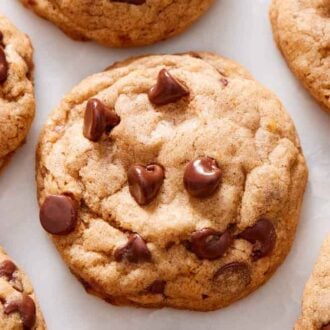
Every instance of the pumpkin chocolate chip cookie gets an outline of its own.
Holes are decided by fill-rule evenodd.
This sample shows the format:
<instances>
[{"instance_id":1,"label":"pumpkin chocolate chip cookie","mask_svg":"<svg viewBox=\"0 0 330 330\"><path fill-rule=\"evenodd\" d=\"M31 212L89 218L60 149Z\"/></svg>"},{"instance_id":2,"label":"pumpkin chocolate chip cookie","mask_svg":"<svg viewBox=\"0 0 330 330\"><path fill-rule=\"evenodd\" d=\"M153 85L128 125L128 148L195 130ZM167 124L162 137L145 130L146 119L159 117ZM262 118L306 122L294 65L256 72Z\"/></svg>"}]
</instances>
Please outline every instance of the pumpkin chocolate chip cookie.
<instances>
[{"instance_id":1,"label":"pumpkin chocolate chip cookie","mask_svg":"<svg viewBox=\"0 0 330 330\"><path fill-rule=\"evenodd\" d=\"M329 234L322 246L320 254L314 268L313 272L306 285L303 296L301 315L295 326L295 330L330 330L330 236Z\"/></svg>"},{"instance_id":2,"label":"pumpkin chocolate chip cookie","mask_svg":"<svg viewBox=\"0 0 330 330\"><path fill-rule=\"evenodd\" d=\"M213 0L96 0L92 1L88 0L20 0L23 4L34 11L39 15L54 23L58 26L67 34L73 38L79 40L94 40L104 45L118 47L138 46L150 44L177 35L187 28L205 12L213 2Z\"/></svg>"},{"instance_id":3,"label":"pumpkin chocolate chip cookie","mask_svg":"<svg viewBox=\"0 0 330 330\"><path fill-rule=\"evenodd\" d=\"M197 310L211 310L223 307L247 295L265 282L282 262L289 250L294 237L307 176L307 169L294 125L276 96L256 82L248 72L236 63L222 57L208 53L188 53L177 55L144 56L117 63L105 71L87 78L69 93L51 115L42 132L37 153L37 181L41 224L50 235L59 251L71 270L81 281L87 290L114 304L132 304L147 307L167 306Z\"/></svg>"},{"instance_id":4,"label":"pumpkin chocolate chip cookie","mask_svg":"<svg viewBox=\"0 0 330 330\"><path fill-rule=\"evenodd\" d=\"M10 330L15 329L20 330L42 330L46 329L42 314L37 303L33 289L30 282L24 272L19 269L0 247L0 328L3 330Z\"/></svg>"},{"instance_id":5,"label":"pumpkin chocolate chip cookie","mask_svg":"<svg viewBox=\"0 0 330 330\"><path fill-rule=\"evenodd\" d=\"M270 12L270 16L273 27L274 38L292 70L319 103L323 105L326 111L330 111L330 0L273 0Z\"/></svg>"},{"instance_id":6,"label":"pumpkin chocolate chip cookie","mask_svg":"<svg viewBox=\"0 0 330 330\"><path fill-rule=\"evenodd\" d=\"M32 79L33 63L33 49L29 38L12 25L6 17L0 15L0 169L3 165L10 154L22 144L29 130L34 117L35 105L34 91Z\"/></svg>"}]
</instances>

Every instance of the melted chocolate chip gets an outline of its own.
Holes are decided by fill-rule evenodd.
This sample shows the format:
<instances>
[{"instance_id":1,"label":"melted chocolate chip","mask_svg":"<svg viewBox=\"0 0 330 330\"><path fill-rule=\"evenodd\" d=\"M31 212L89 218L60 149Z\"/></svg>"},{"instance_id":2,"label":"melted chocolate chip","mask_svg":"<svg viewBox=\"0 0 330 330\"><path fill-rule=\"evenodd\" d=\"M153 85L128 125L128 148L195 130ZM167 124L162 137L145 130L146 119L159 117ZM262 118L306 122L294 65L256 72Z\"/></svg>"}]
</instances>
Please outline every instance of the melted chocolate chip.
<instances>
[{"instance_id":1,"label":"melted chocolate chip","mask_svg":"<svg viewBox=\"0 0 330 330\"><path fill-rule=\"evenodd\" d=\"M213 260L221 257L227 250L231 244L233 239L228 231L221 233L218 232L213 229L208 228L204 228L193 233L191 236L190 248L192 252L196 254L199 258L204 259Z\"/></svg>"},{"instance_id":2,"label":"melted chocolate chip","mask_svg":"<svg viewBox=\"0 0 330 330\"><path fill-rule=\"evenodd\" d=\"M9 280L11 280L13 276L13 274L16 270L17 268L15 264L12 261L8 260L4 260L4 261L0 263L0 277L4 277L8 279Z\"/></svg>"},{"instance_id":3,"label":"melted chocolate chip","mask_svg":"<svg viewBox=\"0 0 330 330\"><path fill-rule=\"evenodd\" d=\"M114 256L115 260L118 262L125 260L134 263L142 262L146 262L151 260L151 254L145 242L141 237L140 235L136 234L132 234L129 238L127 243L124 247L120 248L115 251Z\"/></svg>"},{"instance_id":4,"label":"melted chocolate chip","mask_svg":"<svg viewBox=\"0 0 330 330\"><path fill-rule=\"evenodd\" d=\"M77 205L75 201L70 197L66 195L49 195L45 200L43 204L40 209L40 221L43 228L49 233L55 235L64 235L68 234L73 231L76 225L77 221Z\"/></svg>"},{"instance_id":5,"label":"melted chocolate chip","mask_svg":"<svg viewBox=\"0 0 330 330\"><path fill-rule=\"evenodd\" d=\"M329 323L325 325L320 329L323 330L330 330L330 323Z\"/></svg>"},{"instance_id":6,"label":"melted chocolate chip","mask_svg":"<svg viewBox=\"0 0 330 330\"><path fill-rule=\"evenodd\" d=\"M147 0L110 0L110 2L126 3L128 4L141 5L147 2L145 1Z\"/></svg>"},{"instance_id":7,"label":"melted chocolate chip","mask_svg":"<svg viewBox=\"0 0 330 330\"><path fill-rule=\"evenodd\" d=\"M20 299L16 299L10 302L5 304L4 309L4 313L8 315L9 314L16 312L20 313L24 327L24 329L32 329L35 323L36 319L36 309L35 304L31 297L27 296L29 295L22 294L21 298Z\"/></svg>"},{"instance_id":8,"label":"melted chocolate chip","mask_svg":"<svg viewBox=\"0 0 330 330\"><path fill-rule=\"evenodd\" d=\"M147 291L152 294L163 294L165 289L166 283L166 281L160 280L155 280L149 287L148 285Z\"/></svg>"},{"instance_id":9,"label":"melted chocolate chip","mask_svg":"<svg viewBox=\"0 0 330 330\"><path fill-rule=\"evenodd\" d=\"M207 197L213 194L219 186L221 178L221 171L217 163L213 158L209 157L203 157L190 162L187 166L185 170L184 177L184 185L189 194L194 197L203 198Z\"/></svg>"},{"instance_id":10,"label":"melted chocolate chip","mask_svg":"<svg viewBox=\"0 0 330 330\"><path fill-rule=\"evenodd\" d=\"M247 264L242 262L232 262L221 267L214 275L213 280L216 286L216 289L225 294L225 293L229 291L233 294L234 293L239 293L243 291L251 282L251 273L249 268Z\"/></svg>"},{"instance_id":11,"label":"melted chocolate chip","mask_svg":"<svg viewBox=\"0 0 330 330\"><path fill-rule=\"evenodd\" d=\"M128 179L129 189L131 194L139 205L146 205L150 203L157 195L159 191L164 180L164 170L162 166L156 164L152 164L145 166L137 164L131 166L128 171Z\"/></svg>"},{"instance_id":12,"label":"melted chocolate chip","mask_svg":"<svg viewBox=\"0 0 330 330\"><path fill-rule=\"evenodd\" d=\"M215 273L213 278L215 281L222 280L223 280L223 278L228 276L228 277L232 278L233 275L238 275L241 281L246 282L244 283L249 284L251 281L250 271L248 265L242 262L233 262L223 266Z\"/></svg>"},{"instance_id":13,"label":"melted chocolate chip","mask_svg":"<svg viewBox=\"0 0 330 330\"><path fill-rule=\"evenodd\" d=\"M105 132L110 133L112 129L120 123L120 118L115 112L111 110L103 103L99 100L95 98L88 100L87 104L84 117L84 124L83 133L85 137L91 141L96 142L100 139Z\"/></svg>"},{"instance_id":14,"label":"melted chocolate chip","mask_svg":"<svg viewBox=\"0 0 330 330\"><path fill-rule=\"evenodd\" d=\"M275 229L273 225L269 220L265 219L261 219L254 225L244 230L238 237L248 241L253 244L254 244L252 256L253 260L257 260L266 256L270 254L275 247L276 239L276 233Z\"/></svg>"},{"instance_id":15,"label":"melted chocolate chip","mask_svg":"<svg viewBox=\"0 0 330 330\"><path fill-rule=\"evenodd\" d=\"M148 95L150 102L156 105L164 105L178 101L185 96L189 95L189 91L170 74L166 69L162 69L159 73L156 85L152 87L149 91Z\"/></svg>"},{"instance_id":16,"label":"melted chocolate chip","mask_svg":"<svg viewBox=\"0 0 330 330\"><path fill-rule=\"evenodd\" d=\"M4 83L7 79L8 75L8 64L4 50L1 46L0 48L0 84Z\"/></svg>"}]
</instances>

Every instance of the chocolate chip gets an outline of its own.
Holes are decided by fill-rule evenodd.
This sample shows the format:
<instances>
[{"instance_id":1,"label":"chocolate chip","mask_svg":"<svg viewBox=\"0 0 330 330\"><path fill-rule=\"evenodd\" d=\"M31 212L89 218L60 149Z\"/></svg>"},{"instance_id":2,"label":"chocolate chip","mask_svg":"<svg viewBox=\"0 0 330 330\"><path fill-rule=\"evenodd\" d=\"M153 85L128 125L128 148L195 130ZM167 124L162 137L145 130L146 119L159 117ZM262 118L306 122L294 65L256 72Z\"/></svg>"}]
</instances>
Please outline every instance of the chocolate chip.
<instances>
[{"instance_id":1,"label":"chocolate chip","mask_svg":"<svg viewBox=\"0 0 330 330\"><path fill-rule=\"evenodd\" d=\"M159 191L164 180L164 170L162 166L156 164L152 164L145 166L137 164L131 166L128 171L128 179L129 189L131 194L139 205L146 205L150 203L157 195Z\"/></svg>"},{"instance_id":2,"label":"chocolate chip","mask_svg":"<svg viewBox=\"0 0 330 330\"><path fill-rule=\"evenodd\" d=\"M0 48L0 84L4 83L7 79L8 75L8 62L7 62L5 53L3 48L1 46Z\"/></svg>"},{"instance_id":3,"label":"chocolate chip","mask_svg":"<svg viewBox=\"0 0 330 330\"><path fill-rule=\"evenodd\" d=\"M119 261L126 260L133 263L144 262L150 261L151 259L151 254L145 242L141 237L141 236L137 234L134 234L130 235L127 243L124 247L120 248L115 251L114 256L115 260L119 262Z\"/></svg>"},{"instance_id":4,"label":"chocolate chip","mask_svg":"<svg viewBox=\"0 0 330 330\"><path fill-rule=\"evenodd\" d=\"M164 105L178 101L185 96L189 95L189 91L170 74L166 69L162 69L159 73L156 85L152 87L149 91L148 95L150 102L156 105Z\"/></svg>"},{"instance_id":5,"label":"chocolate chip","mask_svg":"<svg viewBox=\"0 0 330 330\"><path fill-rule=\"evenodd\" d=\"M250 272L248 267L245 263L239 262L232 262L221 267L214 275L213 279L215 280L219 280L219 278L225 274L232 273L239 273L249 278L249 281L247 282L250 282Z\"/></svg>"},{"instance_id":6,"label":"chocolate chip","mask_svg":"<svg viewBox=\"0 0 330 330\"><path fill-rule=\"evenodd\" d=\"M51 234L58 235L64 235L68 234L73 231L76 225L77 221L77 204L74 199L66 195L49 195L45 200L40 210L40 218L41 224L44 229Z\"/></svg>"},{"instance_id":7,"label":"chocolate chip","mask_svg":"<svg viewBox=\"0 0 330 330\"><path fill-rule=\"evenodd\" d=\"M244 230L238 237L246 240L253 244L254 244L252 256L253 260L257 260L266 256L270 254L275 247L276 239L276 233L275 229L273 225L269 220L265 219L261 219L254 225Z\"/></svg>"},{"instance_id":8,"label":"chocolate chip","mask_svg":"<svg viewBox=\"0 0 330 330\"><path fill-rule=\"evenodd\" d=\"M214 275L213 279L215 282L219 282L224 290L234 290L238 292L242 290L251 283L251 273L249 268L247 264L242 262L232 262L221 267Z\"/></svg>"},{"instance_id":9,"label":"chocolate chip","mask_svg":"<svg viewBox=\"0 0 330 330\"><path fill-rule=\"evenodd\" d=\"M221 171L215 159L208 157L202 157L188 163L184 175L184 185L189 194L194 197L203 198L207 197L213 194L219 186L221 177Z\"/></svg>"},{"instance_id":10,"label":"chocolate chip","mask_svg":"<svg viewBox=\"0 0 330 330\"><path fill-rule=\"evenodd\" d=\"M110 0L110 2L126 3L129 4L140 5L146 3L146 0Z\"/></svg>"},{"instance_id":11,"label":"chocolate chip","mask_svg":"<svg viewBox=\"0 0 330 330\"><path fill-rule=\"evenodd\" d=\"M199 258L204 259L213 260L221 257L228 249L232 242L232 238L228 230L223 233L218 232L213 229L209 228L205 228L194 232L191 236L191 241L190 248L192 252L196 254Z\"/></svg>"},{"instance_id":12,"label":"chocolate chip","mask_svg":"<svg viewBox=\"0 0 330 330\"><path fill-rule=\"evenodd\" d=\"M103 103L99 100L95 98L88 100L87 104L84 117L84 124L83 133L86 138L96 143L102 136L105 132L110 133L112 129L120 123L120 118L115 112L110 109Z\"/></svg>"},{"instance_id":13,"label":"chocolate chip","mask_svg":"<svg viewBox=\"0 0 330 330\"><path fill-rule=\"evenodd\" d=\"M320 329L323 330L330 330L330 323L329 323L325 325Z\"/></svg>"},{"instance_id":14,"label":"chocolate chip","mask_svg":"<svg viewBox=\"0 0 330 330\"><path fill-rule=\"evenodd\" d=\"M35 304L31 297L25 294L22 294L21 298L17 299L5 304L4 309L4 313L8 315L15 312L19 312L23 321L24 329L32 329L35 324L36 318L36 309Z\"/></svg>"},{"instance_id":15,"label":"chocolate chip","mask_svg":"<svg viewBox=\"0 0 330 330\"><path fill-rule=\"evenodd\" d=\"M15 264L12 261L8 260L4 260L4 261L0 263L0 277L4 277L8 279L9 280L11 280L13 276L13 274L16 270L17 268Z\"/></svg>"},{"instance_id":16,"label":"chocolate chip","mask_svg":"<svg viewBox=\"0 0 330 330\"><path fill-rule=\"evenodd\" d=\"M147 291L152 294L163 294L165 289L166 283L166 281L160 280L155 280L151 285L147 287Z\"/></svg>"}]
</instances>

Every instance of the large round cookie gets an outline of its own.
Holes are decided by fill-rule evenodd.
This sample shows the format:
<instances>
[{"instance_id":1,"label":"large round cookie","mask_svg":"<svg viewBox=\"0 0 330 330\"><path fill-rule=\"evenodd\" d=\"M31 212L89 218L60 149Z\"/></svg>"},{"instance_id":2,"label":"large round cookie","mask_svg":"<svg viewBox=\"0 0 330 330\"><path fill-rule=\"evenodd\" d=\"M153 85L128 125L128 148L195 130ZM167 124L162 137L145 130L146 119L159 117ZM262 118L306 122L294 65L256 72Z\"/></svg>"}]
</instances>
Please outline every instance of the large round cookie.
<instances>
[{"instance_id":1,"label":"large round cookie","mask_svg":"<svg viewBox=\"0 0 330 330\"><path fill-rule=\"evenodd\" d=\"M187 28L209 8L214 0L96 0L92 1L88 0L21 0L22 3L33 10L39 15L51 21L57 25L66 33L73 38L79 40L91 39L108 46L120 47L137 46L151 44L168 38L178 34Z\"/></svg>"},{"instance_id":2,"label":"large round cookie","mask_svg":"<svg viewBox=\"0 0 330 330\"><path fill-rule=\"evenodd\" d=\"M314 97L324 106L327 111L330 111L330 0L273 0L270 12L270 16L273 27L274 38L292 70L303 83Z\"/></svg>"},{"instance_id":3,"label":"large round cookie","mask_svg":"<svg viewBox=\"0 0 330 330\"><path fill-rule=\"evenodd\" d=\"M41 330L46 329L45 323L41 312L36 300L32 285L24 272L20 270L4 251L0 247L0 330Z\"/></svg>"},{"instance_id":4,"label":"large round cookie","mask_svg":"<svg viewBox=\"0 0 330 330\"><path fill-rule=\"evenodd\" d=\"M21 145L25 138L31 125L34 116L35 106L34 91L32 79L33 63L32 57L33 55L33 49L29 39L25 34L21 32L10 23L7 18L0 15L0 168L11 153Z\"/></svg>"},{"instance_id":5,"label":"large round cookie","mask_svg":"<svg viewBox=\"0 0 330 330\"><path fill-rule=\"evenodd\" d=\"M115 304L134 304L142 306L167 306L199 310L210 310L223 307L250 293L268 279L287 254L294 237L307 176L306 166L294 125L278 99L253 79L250 74L237 64L225 58L207 53L191 53L178 55L148 56L131 59L114 65L103 72L87 78L69 93L51 115L42 132L37 153L37 180L41 225L49 232L62 257L88 290Z\"/></svg>"},{"instance_id":6,"label":"large round cookie","mask_svg":"<svg viewBox=\"0 0 330 330\"><path fill-rule=\"evenodd\" d=\"M303 296L302 307L301 314L295 326L295 330L330 330L330 236L329 234L322 246L321 251L314 268L313 272L306 285Z\"/></svg>"}]
</instances>

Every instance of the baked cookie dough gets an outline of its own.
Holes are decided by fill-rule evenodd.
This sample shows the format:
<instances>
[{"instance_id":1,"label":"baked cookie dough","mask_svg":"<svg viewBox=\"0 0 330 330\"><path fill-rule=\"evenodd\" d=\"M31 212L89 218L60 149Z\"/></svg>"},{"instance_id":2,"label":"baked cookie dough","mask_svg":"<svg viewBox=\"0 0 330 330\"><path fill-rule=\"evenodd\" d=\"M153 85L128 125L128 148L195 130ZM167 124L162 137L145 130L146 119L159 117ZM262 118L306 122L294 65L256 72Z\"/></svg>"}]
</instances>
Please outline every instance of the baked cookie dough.
<instances>
[{"instance_id":1,"label":"baked cookie dough","mask_svg":"<svg viewBox=\"0 0 330 330\"><path fill-rule=\"evenodd\" d=\"M32 285L24 272L19 269L3 250L0 246L0 329L5 330L42 330L46 329L45 323L41 312L36 300Z\"/></svg>"},{"instance_id":2,"label":"baked cookie dough","mask_svg":"<svg viewBox=\"0 0 330 330\"><path fill-rule=\"evenodd\" d=\"M204 13L214 1L212 0L97 0L92 1L88 0L20 0L26 7L30 8L39 15L54 23L68 35L73 38L79 40L94 40L100 43L108 46L119 47L138 46L152 44L176 35L180 33L188 27Z\"/></svg>"},{"instance_id":3,"label":"baked cookie dough","mask_svg":"<svg viewBox=\"0 0 330 330\"><path fill-rule=\"evenodd\" d=\"M114 304L132 304L148 307L168 306L196 310L211 310L223 307L247 295L267 280L283 260L293 241L306 181L307 169L294 125L277 97L254 80L245 69L228 59L209 53L186 53L188 54L149 56L128 59L84 80L67 95L51 115L42 132L37 153L37 182L41 224L51 236L57 248L73 273L81 280L87 290Z\"/></svg>"},{"instance_id":4,"label":"baked cookie dough","mask_svg":"<svg viewBox=\"0 0 330 330\"><path fill-rule=\"evenodd\" d=\"M322 246L321 251L314 268L313 272L306 285L303 296L301 315L295 326L295 330L330 330L330 236L329 234Z\"/></svg>"},{"instance_id":5,"label":"baked cookie dough","mask_svg":"<svg viewBox=\"0 0 330 330\"><path fill-rule=\"evenodd\" d=\"M0 14L0 168L3 166L10 154L22 144L29 130L34 117L35 105L34 91L32 79L33 63L33 49L29 38L10 23L8 19Z\"/></svg>"},{"instance_id":6,"label":"baked cookie dough","mask_svg":"<svg viewBox=\"0 0 330 330\"><path fill-rule=\"evenodd\" d=\"M330 111L330 0L273 0L270 11L270 16L273 28L274 37L288 64L291 69L320 104L324 106L325 110Z\"/></svg>"}]
</instances>

